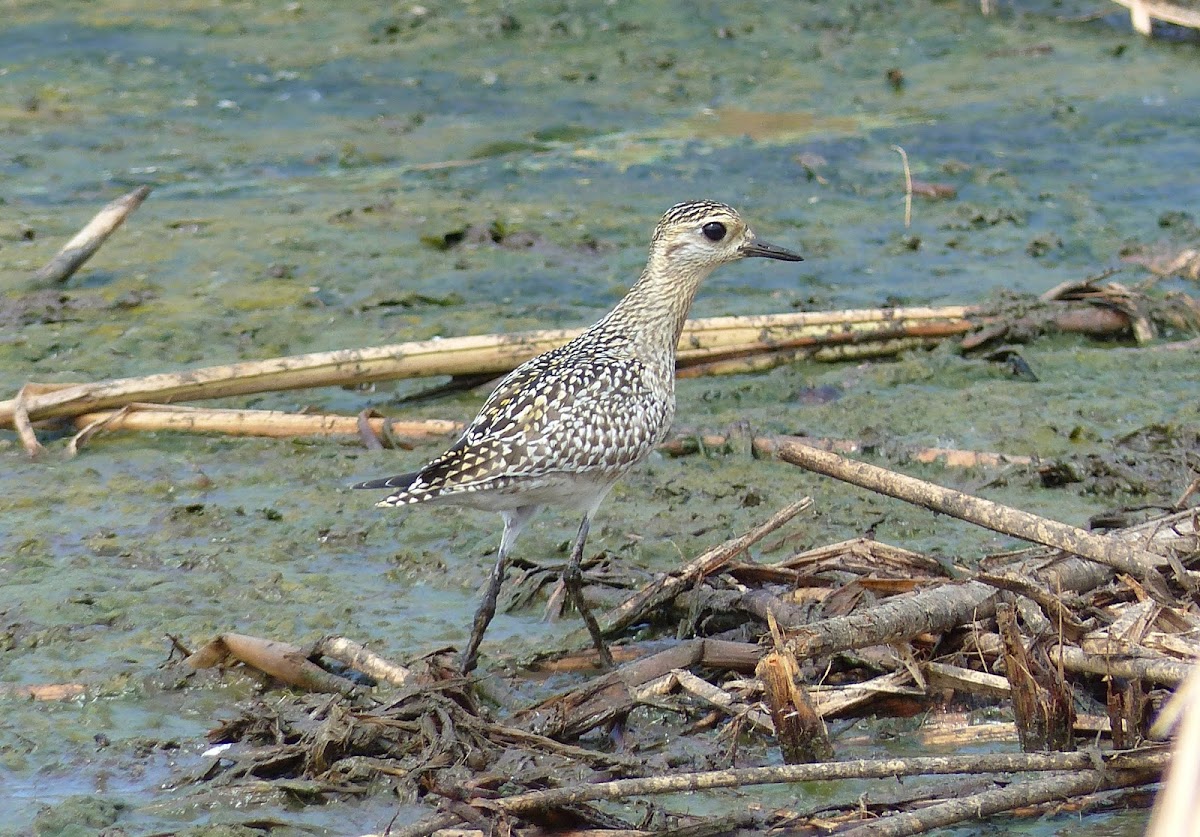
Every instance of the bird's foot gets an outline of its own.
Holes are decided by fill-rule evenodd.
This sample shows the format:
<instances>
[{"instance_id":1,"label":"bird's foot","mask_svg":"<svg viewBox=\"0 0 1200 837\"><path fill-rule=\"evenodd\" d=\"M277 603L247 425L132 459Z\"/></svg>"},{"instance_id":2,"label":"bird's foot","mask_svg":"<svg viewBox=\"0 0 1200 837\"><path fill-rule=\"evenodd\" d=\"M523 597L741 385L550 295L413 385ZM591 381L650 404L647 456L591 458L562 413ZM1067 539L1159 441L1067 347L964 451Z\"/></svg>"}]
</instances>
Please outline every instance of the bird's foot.
<instances>
[{"instance_id":1,"label":"bird's foot","mask_svg":"<svg viewBox=\"0 0 1200 837\"><path fill-rule=\"evenodd\" d=\"M605 671L610 671L615 668L614 660L609 649L602 639L597 640L595 635L593 635L596 649L600 658L600 668Z\"/></svg>"}]
</instances>

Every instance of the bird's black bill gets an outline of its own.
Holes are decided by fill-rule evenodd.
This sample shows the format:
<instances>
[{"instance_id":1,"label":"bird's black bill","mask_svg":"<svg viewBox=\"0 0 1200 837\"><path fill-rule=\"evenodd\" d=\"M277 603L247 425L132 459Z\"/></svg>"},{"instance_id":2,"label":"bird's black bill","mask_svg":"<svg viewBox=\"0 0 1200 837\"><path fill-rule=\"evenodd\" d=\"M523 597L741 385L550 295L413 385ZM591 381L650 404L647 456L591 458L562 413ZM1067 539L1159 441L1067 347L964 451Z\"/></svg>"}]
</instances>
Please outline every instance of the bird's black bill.
<instances>
[{"instance_id":1,"label":"bird's black bill","mask_svg":"<svg viewBox=\"0 0 1200 837\"><path fill-rule=\"evenodd\" d=\"M768 243L755 240L743 245L740 252L743 257L759 257L785 261L803 261L803 257L797 253Z\"/></svg>"}]
</instances>

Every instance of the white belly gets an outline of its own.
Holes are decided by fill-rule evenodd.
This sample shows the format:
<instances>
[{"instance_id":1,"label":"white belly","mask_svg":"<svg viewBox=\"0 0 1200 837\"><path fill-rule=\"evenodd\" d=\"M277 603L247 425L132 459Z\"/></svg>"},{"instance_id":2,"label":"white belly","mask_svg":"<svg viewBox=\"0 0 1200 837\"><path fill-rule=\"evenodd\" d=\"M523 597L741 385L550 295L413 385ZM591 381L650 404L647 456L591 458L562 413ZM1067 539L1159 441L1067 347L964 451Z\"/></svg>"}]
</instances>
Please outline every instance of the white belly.
<instances>
[{"instance_id":1,"label":"white belly","mask_svg":"<svg viewBox=\"0 0 1200 837\"><path fill-rule=\"evenodd\" d=\"M491 488L480 491L461 491L445 494L430 500L430 504L458 505L487 511L502 512L530 506L551 506L591 513L599 506L620 474L598 471L580 474L552 474L526 479L505 488Z\"/></svg>"}]
</instances>

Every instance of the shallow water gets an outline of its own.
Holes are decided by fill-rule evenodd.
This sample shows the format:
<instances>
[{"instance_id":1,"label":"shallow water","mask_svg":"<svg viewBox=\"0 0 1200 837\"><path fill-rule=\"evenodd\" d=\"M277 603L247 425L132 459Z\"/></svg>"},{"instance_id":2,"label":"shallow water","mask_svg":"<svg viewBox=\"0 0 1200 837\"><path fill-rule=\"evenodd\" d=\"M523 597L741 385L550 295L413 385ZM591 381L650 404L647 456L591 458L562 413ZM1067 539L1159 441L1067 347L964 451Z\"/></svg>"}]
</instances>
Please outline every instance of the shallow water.
<instances>
[{"instance_id":1,"label":"shallow water","mask_svg":"<svg viewBox=\"0 0 1200 837\"><path fill-rule=\"evenodd\" d=\"M1167 213L1197 212L1192 173L1200 162L1200 52L1192 38L1147 41L1131 34L1115 4L1008 4L986 19L975 4L610 4L477 2L427 7L227 3L9 3L0 37L0 389L7 398L25 381L74 381L428 337L586 324L612 305L640 269L651 224L674 201L704 195L741 206L762 238L804 251L803 264L738 264L715 275L697 298L695 316L916 303L974 303L1003 290L1035 292L1115 266L1122 245L1171 238ZM301 642L334 632L369 641L395 659L461 641L499 529L492 516L468 511L381 513L348 483L417 465L438 448L372 454L351 443L120 435L98 439L79 457L27 461L12 434L0 430L0 683L83 683L87 698L59 704L4 700L0 772L13 797L3 827L25 833L42 805L94 791L127 807L114 816L130 833L231 820L220 804L159 787L201 767L205 732L252 688L235 677L181 689L160 674L171 634L194 646L228 629ZM1193 356L1056 338L1023 350L1041 382L1015 382L1002 369L943 350L872 365L797 365L763 374L681 382L679 428L716 431L742 420L761 430L1059 456L1111 455L1123 435L1158 422L1196 428L1200 395ZM652 461L618 486L593 529L591 545L654 572L740 531L799 494L819 499L792 546L828 543L873 528L881 539L970 561L1011 541L775 463L719 455ZM105 201L146 182L153 195L66 287L73 308L13 316L28 279ZM986 494L1075 524L1102 510L1147 498L1128 490L1043 489L1034 474L1016 473ZM229 401L244 406L359 412L428 386L410 381L364 392L338 389L267 394ZM247 807L327 829L381 829L396 811L387 799L321 808ZM484 646L520 654L553 642L566 629L524 612L498 618ZM903 177L894 144L905 147L916 178L956 186L956 200L915 203L911 231L903 226ZM523 554L559 561L575 522L547 514L520 541ZM428 245L448 232L493 224L528 237L531 247ZM469 419L481 396L469 393L404 411L429 417ZM903 463L905 471L973 490L993 476ZM841 394L834 402L809 403L816 386ZM887 83L889 68L903 71L902 90Z\"/></svg>"}]
</instances>

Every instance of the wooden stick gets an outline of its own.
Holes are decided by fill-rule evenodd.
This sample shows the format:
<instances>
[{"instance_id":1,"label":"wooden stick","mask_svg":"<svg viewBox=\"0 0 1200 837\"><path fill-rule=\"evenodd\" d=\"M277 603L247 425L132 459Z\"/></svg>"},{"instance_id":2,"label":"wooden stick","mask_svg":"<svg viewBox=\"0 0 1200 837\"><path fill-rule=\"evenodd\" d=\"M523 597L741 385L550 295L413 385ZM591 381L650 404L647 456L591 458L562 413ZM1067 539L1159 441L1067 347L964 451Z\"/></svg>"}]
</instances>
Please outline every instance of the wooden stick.
<instances>
[{"instance_id":1,"label":"wooden stick","mask_svg":"<svg viewBox=\"0 0 1200 837\"><path fill-rule=\"evenodd\" d=\"M135 402L117 410L100 410L77 415L71 420L79 432L71 444L80 449L96 432L123 430L148 432L159 431L224 433L228 435L285 438L304 436L361 436L363 422L376 435L418 440L458 435L466 427L462 422L438 419L402 420L383 417L354 417L335 414L302 414L262 410L174 406ZM924 463L940 462L947 467L999 467L1012 464L1029 465L1034 459L1028 456L932 447L911 449L908 453L913 460ZM752 450L756 456L771 457L782 443L794 441L844 453L857 453L863 449L858 441L793 436L753 437ZM692 435L683 434L661 444L660 450L671 456L684 456L699 452L701 447L718 448L730 442L730 436L719 434ZM37 442L30 426L27 437ZM17 418L20 426L22 414L18 409Z\"/></svg>"},{"instance_id":2,"label":"wooden stick","mask_svg":"<svg viewBox=\"0 0 1200 837\"><path fill-rule=\"evenodd\" d=\"M1011 464L1029 465L1034 459L1028 456L932 447L911 449L907 453L917 461L924 463L940 462L948 467L999 467ZM771 437L753 437L752 450L757 457L768 457L775 456L783 444L792 442L843 453L860 453L863 447L858 441L841 439L823 439L801 436L782 435ZM660 449L674 457L699 452L701 446L708 448L718 448L730 442L730 435L708 434L696 437L683 435L664 443Z\"/></svg>"},{"instance_id":3,"label":"wooden stick","mask_svg":"<svg viewBox=\"0 0 1200 837\"><path fill-rule=\"evenodd\" d=\"M124 221L134 211L138 208L151 191L151 186L143 186L109 203L82 229L44 266L35 275L35 280L40 283L62 283L77 271Z\"/></svg>"},{"instance_id":4,"label":"wooden stick","mask_svg":"<svg viewBox=\"0 0 1200 837\"><path fill-rule=\"evenodd\" d=\"M12 423L28 455L32 458L37 458L45 452L45 448L39 442L34 431L28 412L27 402L38 385L26 383L18 393L14 401L13 418Z\"/></svg>"},{"instance_id":5,"label":"wooden stick","mask_svg":"<svg viewBox=\"0 0 1200 837\"><path fill-rule=\"evenodd\" d=\"M940 339L966 333L974 326L968 319L955 319L934 322L901 320L893 322L847 321L844 328L795 334L786 334L765 339L761 334L744 343L715 342L708 346L687 346L681 341L677 354L677 369L687 370L694 366L715 367L722 364L740 372L735 361L746 359L753 360L766 353L794 360L804 356L827 360L841 360L856 356L890 354L906 349L934 343ZM856 353L850 350L865 349Z\"/></svg>"},{"instance_id":6,"label":"wooden stick","mask_svg":"<svg viewBox=\"0 0 1200 837\"><path fill-rule=\"evenodd\" d=\"M552 697L518 714L523 727L535 723L540 733L555 738L577 738L593 728L628 714L634 705L634 692L638 687L674 670L687 668L698 663L703 657L705 640L692 640L621 666L610 673L594 679L578 689Z\"/></svg>"},{"instance_id":7,"label":"wooden stick","mask_svg":"<svg viewBox=\"0 0 1200 837\"><path fill-rule=\"evenodd\" d=\"M778 455L783 460L820 473L1009 535L1062 550L1114 568L1132 575L1145 583L1150 590L1170 601L1166 585L1156 566L1166 561L1162 557L1111 536L1099 535L1027 512L834 454L790 441L779 448Z\"/></svg>"},{"instance_id":8,"label":"wooden stick","mask_svg":"<svg viewBox=\"0 0 1200 837\"><path fill-rule=\"evenodd\" d=\"M903 642L925 633L942 633L969 622L991 618L995 613L997 589L976 580L964 580L890 597L864 610L813 621L806 609L784 603L766 590L754 590L744 593L733 592L725 606L749 611L765 621L769 611L789 633L788 648L801 660L855 648ZM1026 560L1008 569L1008 573L1031 578L1050 589L1080 592L1094 589L1111 578L1112 571L1104 565L1076 557L1047 563L1044 555Z\"/></svg>"},{"instance_id":9,"label":"wooden stick","mask_svg":"<svg viewBox=\"0 0 1200 837\"><path fill-rule=\"evenodd\" d=\"M98 432L119 430L142 431L210 432L238 436L258 436L272 438L290 438L300 436L361 436L364 422L374 435L418 440L458 435L465 426L462 422L441 419L401 420L382 417L353 417L334 414L301 414L261 410L172 406L147 403L132 403L118 410L100 410L75 416L72 421L79 432L69 444L73 454ZM999 467L1010 464L1030 464L1034 459L1028 456L939 448L917 448L908 452L913 459L922 463L940 462L947 467ZM863 447L856 441L793 436L753 437L752 450L756 456L771 457L782 443L792 441L846 453L858 453ZM683 434L662 444L659 449L670 456L683 456L698 452L702 447L717 448L730 442L729 435L711 434L699 436ZM26 424L28 437L37 443L31 427ZM18 409L17 417L20 430L22 414Z\"/></svg>"},{"instance_id":10,"label":"wooden stick","mask_svg":"<svg viewBox=\"0 0 1200 837\"><path fill-rule=\"evenodd\" d=\"M239 436L260 436L274 438L289 438L297 436L355 436L361 434L361 418L334 414L302 414L262 410L173 406L148 403L133 403L119 410L100 410L75 416L72 423L81 431L92 431L95 425L107 423L103 430L210 432ZM1028 456L939 448L915 448L908 453L916 461L926 463L940 461L949 467L998 467L1009 464L1030 464L1034 459ZM395 436L412 439L451 436L461 433L465 425L461 422L440 419L400 420L382 417L366 417L369 428L379 435L389 430ZM784 435L775 437L753 437L752 448L756 456L773 456L780 444L791 441L846 453L858 453L863 449L858 441ZM728 434L681 435L661 444L660 450L671 456L683 456L697 453L703 447L718 448L730 442Z\"/></svg>"},{"instance_id":11,"label":"wooden stick","mask_svg":"<svg viewBox=\"0 0 1200 837\"><path fill-rule=\"evenodd\" d=\"M1034 805L1057 802L1076 796L1083 796L1107 790L1151 784L1157 782L1164 767L1156 762L1153 768L1128 770L1108 769L1087 769L1021 782L941 801L914 811L893 814L879 819L870 820L859 826L839 832L840 837L898 837L923 833L965 821L976 821L994 814Z\"/></svg>"},{"instance_id":12,"label":"wooden stick","mask_svg":"<svg viewBox=\"0 0 1200 837\"><path fill-rule=\"evenodd\" d=\"M759 662L755 674L764 685L764 701L769 709L775 729L776 738L785 764L799 764L828 761L833 758L834 750L826 729L804 685L797 661L786 649L777 648L768 652Z\"/></svg>"},{"instance_id":13,"label":"wooden stick","mask_svg":"<svg viewBox=\"0 0 1200 837\"><path fill-rule=\"evenodd\" d=\"M84 432L96 422L109 422L105 430L217 432L238 436L258 436L276 438L288 438L298 436L357 436L360 432L360 421L365 421L376 434L390 433L403 438L421 438L450 436L461 432L464 426L461 422L434 419L401 421L380 417L360 417L325 414L300 414L277 411L210 408L136 403L123 410L104 410L81 414L73 419L74 424Z\"/></svg>"},{"instance_id":14,"label":"wooden stick","mask_svg":"<svg viewBox=\"0 0 1200 837\"><path fill-rule=\"evenodd\" d=\"M191 370L73 385L53 392L28 395L24 404L31 422L119 407L132 402L165 403L291 389L441 375L500 374L535 355L558 346L578 335L581 329L571 329L437 339L370 348L332 351L223 365ZM830 341L844 343L852 332L894 333L905 324L935 323L939 329L967 330L971 325L965 318L978 310L960 305L942 308L883 309L714 318L688 322L681 338L679 356L682 363L722 359L725 352L739 353L756 343L771 351L783 344L811 343L812 338L827 335ZM0 427L13 426L16 401L0 401Z\"/></svg>"},{"instance_id":15,"label":"wooden stick","mask_svg":"<svg viewBox=\"0 0 1200 837\"><path fill-rule=\"evenodd\" d=\"M828 687L817 686L812 689L812 698L815 710L822 719L840 714L861 706L881 696L895 695L899 696L926 697L928 693L927 689L914 686L912 676L906 668L863 681L842 686ZM1006 683L1005 678L997 678Z\"/></svg>"},{"instance_id":16,"label":"wooden stick","mask_svg":"<svg viewBox=\"0 0 1200 837\"><path fill-rule=\"evenodd\" d=\"M730 693L683 669L671 672L681 691L691 695L732 717L741 717L758 730L770 734L775 734L775 729L770 716L760 710L739 702Z\"/></svg>"},{"instance_id":17,"label":"wooden stick","mask_svg":"<svg viewBox=\"0 0 1200 837\"><path fill-rule=\"evenodd\" d=\"M889 333L879 332L868 339L865 333L853 340L831 336L806 348L758 349L755 354L748 356L677 364L677 377L683 379L710 376L754 373L805 360L830 363L893 356L909 350L931 348L946 337L953 336L964 332L953 324L946 324L946 335L927 334L923 336L891 337Z\"/></svg>"},{"instance_id":18,"label":"wooden stick","mask_svg":"<svg viewBox=\"0 0 1200 837\"><path fill-rule=\"evenodd\" d=\"M705 577L717 571L751 546L795 517L798 513L812 505L812 500L807 497L788 505L742 536L736 537L707 551L677 571L657 578L631 596L599 620L605 634L612 635L620 632L655 608L670 600Z\"/></svg>"},{"instance_id":19,"label":"wooden stick","mask_svg":"<svg viewBox=\"0 0 1200 837\"><path fill-rule=\"evenodd\" d=\"M517 716L522 724L536 724L541 734L556 738L576 738L597 727L628 714L636 703L634 693L641 686L677 669L686 669L694 665L752 670L761 655L758 645L711 639L693 639L647 657L639 658L564 694L555 695L530 708L521 711Z\"/></svg>"},{"instance_id":20,"label":"wooden stick","mask_svg":"<svg viewBox=\"0 0 1200 837\"><path fill-rule=\"evenodd\" d=\"M303 649L293 644L233 633L225 633L219 635L184 660L184 664L194 669L213 667L221 664L230 656L291 685L313 691L334 692L353 697L361 694L361 690L349 680L330 673L308 661Z\"/></svg>"},{"instance_id":21,"label":"wooden stick","mask_svg":"<svg viewBox=\"0 0 1200 837\"><path fill-rule=\"evenodd\" d=\"M332 658L377 679L399 686L405 686L411 678L411 670L390 661L358 643L343 636L326 636L315 643L309 656L318 654Z\"/></svg>"},{"instance_id":22,"label":"wooden stick","mask_svg":"<svg viewBox=\"0 0 1200 837\"><path fill-rule=\"evenodd\" d=\"M1008 697L1011 691L1008 679L1002 676L938 662L931 661L922 665L922 670L932 688L950 688L956 691L991 699Z\"/></svg>"},{"instance_id":23,"label":"wooden stick","mask_svg":"<svg viewBox=\"0 0 1200 837\"><path fill-rule=\"evenodd\" d=\"M1077 642L1087 634L1087 628L1073 613L1069 603L1059 595L1038 584L1034 577L1028 576L999 575L990 573L976 573L974 580L1016 593L1030 600L1039 606L1061 636L1073 642Z\"/></svg>"},{"instance_id":24,"label":"wooden stick","mask_svg":"<svg viewBox=\"0 0 1200 837\"><path fill-rule=\"evenodd\" d=\"M1099 754L1092 752L1061 753L991 754L863 760L735 769L618 780L537 791L494 800L490 803L509 813L546 810L587 801L622 799L631 796L653 795L765 784L844 780L850 778L888 778L912 775L944 775L958 773L994 773L1049 771L1096 771L1096 758L1103 759L1107 767L1162 771L1169 758L1169 753L1160 749L1151 749L1144 753L1133 751Z\"/></svg>"},{"instance_id":25,"label":"wooden stick","mask_svg":"<svg viewBox=\"0 0 1200 837\"><path fill-rule=\"evenodd\" d=\"M452 812L445 811L434 814L408 826L395 829L388 828L385 832L391 837L427 837L448 830L454 833L455 826L460 826L465 822L469 822L468 818ZM483 837L488 833L480 828L479 835Z\"/></svg>"},{"instance_id":26,"label":"wooden stick","mask_svg":"<svg viewBox=\"0 0 1200 837\"><path fill-rule=\"evenodd\" d=\"M1180 660L1163 659L1158 657L1123 654L1106 655L1089 653L1075 646L1059 644L1048 649L1049 656L1056 662L1061 661L1064 668L1079 673L1088 673L1102 676L1143 680L1176 688L1190 675L1200 670L1200 665Z\"/></svg>"},{"instance_id":27,"label":"wooden stick","mask_svg":"<svg viewBox=\"0 0 1200 837\"><path fill-rule=\"evenodd\" d=\"M1044 647L1030 642L1028 647L1021 636L1014 607L1010 602L1001 602L996 607L997 622L1004 645L1005 672L1010 684L1014 718L1023 751L1071 751L1075 749L1074 730L1075 716L1073 694L1060 669L1047 658Z\"/></svg>"},{"instance_id":28,"label":"wooden stick","mask_svg":"<svg viewBox=\"0 0 1200 837\"><path fill-rule=\"evenodd\" d=\"M599 769L606 770L617 767L632 774L645 769L645 762L636 755L630 754L609 753L585 747L560 742L546 736L496 722L488 722L478 719L490 737L525 745L594 765Z\"/></svg>"}]
</instances>

